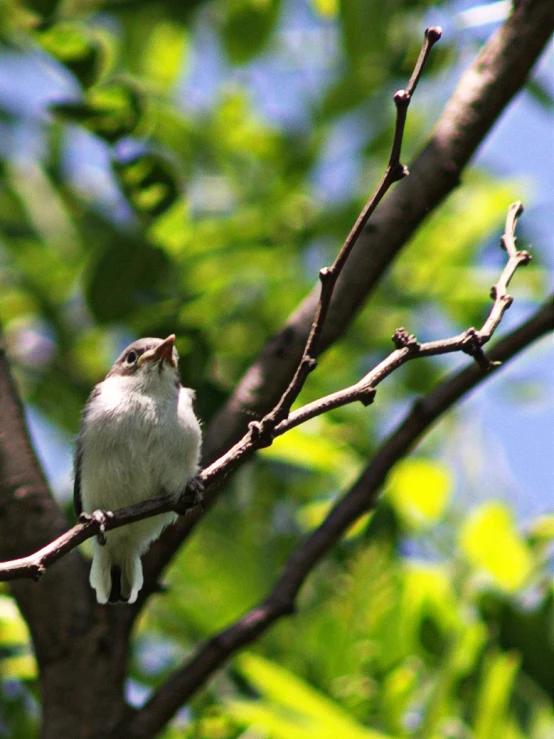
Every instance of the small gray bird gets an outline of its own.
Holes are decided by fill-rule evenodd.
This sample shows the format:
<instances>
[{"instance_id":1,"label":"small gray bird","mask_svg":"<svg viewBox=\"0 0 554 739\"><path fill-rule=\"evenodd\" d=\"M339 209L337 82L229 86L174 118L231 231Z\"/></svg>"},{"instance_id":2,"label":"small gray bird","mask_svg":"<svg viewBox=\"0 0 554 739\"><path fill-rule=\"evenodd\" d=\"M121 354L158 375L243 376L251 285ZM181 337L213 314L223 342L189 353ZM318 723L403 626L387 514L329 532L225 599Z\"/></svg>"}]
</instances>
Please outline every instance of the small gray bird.
<instances>
[{"instance_id":1,"label":"small gray bird","mask_svg":"<svg viewBox=\"0 0 554 739\"><path fill-rule=\"evenodd\" d=\"M198 470L201 442L201 429L192 407L194 392L181 386L178 371L178 355L174 344L175 336L171 335L165 339L144 338L134 342L122 352L103 382L96 385L88 400L83 413L75 454L74 508L77 515L115 509L165 495L177 499ZM141 556L167 525L176 521L177 513L164 513L110 531L94 540L90 582L100 603L135 602L143 583Z\"/></svg>"}]
</instances>

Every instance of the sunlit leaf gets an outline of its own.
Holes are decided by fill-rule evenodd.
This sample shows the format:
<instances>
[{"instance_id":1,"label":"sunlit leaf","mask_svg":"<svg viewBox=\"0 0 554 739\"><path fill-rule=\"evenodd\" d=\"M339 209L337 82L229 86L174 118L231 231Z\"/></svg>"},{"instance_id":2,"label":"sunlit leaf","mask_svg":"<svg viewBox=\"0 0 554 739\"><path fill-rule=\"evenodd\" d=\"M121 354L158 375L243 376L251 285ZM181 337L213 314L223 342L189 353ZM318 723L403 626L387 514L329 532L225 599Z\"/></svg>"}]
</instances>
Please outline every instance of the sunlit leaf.
<instances>
[{"instance_id":1,"label":"sunlit leaf","mask_svg":"<svg viewBox=\"0 0 554 739\"><path fill-rule=\"evenodd\" d=\"M307 530L312 530L322 524L327 515L336 501L329 501L316 501L310 502L302 506L298 511L296 519L300 526ZM346 539L361 535L365 530L368 524L369 517L373 514L365 514L358 519L345 533Z\"/></svg>"},{"instance_id":2,"label":"sunlit leaf","mask_svg":"<svg viewBox=\"0 0 554 739\"><path fill-rule=\"evenodd\" d=\"M0 676L9 679L27 679L35 677L37 673L37 666L36 661L30 650L30 637L27 625L17 607L13 598L0 594Z\"/></svg>"},{"instance_id":3,"label":"sunlit leaf","mask_svg":"<svg viewBox=\"0 0 554 739\"><path fill-rule=\"evenodd\" d=\"M508 714L515 678L519 669L520 659L516 653L509 653L491 652L484 661L482 682L478 694L478 702L474 722L474 735L476 739L502 739L507 736Z\"/></svg>"},{"instance_id":4,"label":"sunlit leaf","mask_svg":"<svg viewBox=\"0 0 554 739\"><path fill-rule=\"evenodd\" d=\"M315 11L323 17L326 18L335 18L339 10L339 4L338 0L311 0L311 4Z\"/></svg>"},{"instance_id":5,"label":"sunlit leaf","mask_svg":"<svg viewBox=\"0 0 554 739\"><path fill-rule=\"evenodd\" d=\"M106 55L106 45L100 40L100 36L92 34L84 25L67 22L63 22L46 27L37 33L37 39L44 50L63 64L87 87L97 81L101 74L105 65Z\"/></svg>"},{"instance_id":6,"label":"sunlit leaf","mask_svg":"<svg viewBox=\"0 0 554 739\"><path fill-rule=\"evenodd\" d=\"M113 161L113 168L122 186L123 191L136 211L154 217L160 215L169 209L179 196L180 189L176 173L171 165L167 160L157 154L147 153L129 159Z\"/></svg>"},{"instance_id":7,"label":"sunlit leaf","mask_svg":"<svg viewBox=\"0 0 554 739\"><path fill-rule=\"evenodd\" d=\"M294 429L275 440L274 444L260 452L265 457L295 465L311 470L338 475L342 481L346 481L358 467L358 460L345 445L333 442L325 437L325 421L310 428L310 424L305 424Z\"/></svg>"},{"instance_id":8,"label":"sunlit leaf","mask_svg":"<svg viewBox=\"0 0 554 739\"><path fill-rule=\"evenodd\" d=\"M397 465L390 478L387 488L388 497L400 516L412 529L422 529L436 524L443 516L451 495L452 489L451 473L443 464L421 458L410 458Z\"/></svg>"},{"instance_id":9,"label":"sunlit leaf","mask_svg":"<svg viewBox=\"0 0 554 739\"><path fill-rule=\"evenodd\" d=\"M554 514L545 514L535 519L528 533L530 540L534 543L542 543L547 544L554 540Z\"/></svg>"},{"instance_id":10,"label":"sunlit leaf","mask_svg":"<svg viewBox=\"0 0 554 739\"><path fill-rule=\"evenodd\" d=\"M271 662L253 654L246 654L238 658L238 665L240 670L262 695L267 703L234 701L229 704L230 712L236 719L271 731L275 739L307 739L314 736L329 739L339 736L351 739L385 739L388 735L357 724L340 706L289 671Z\"/></svg>"},{"instance_id":11,"label":"sunlit leaf","mask_svg":"<svg viewBox=\"0 0 554 739\"><path fill-rule=\"evenodd\" d=\"M513 515L503 503L491 502L482 505L474 511L464 523L461 529L459 542L462 550L473 566L486 573L495 586L509 592L514 592L525 585L533 567L533 559L528 546L516 527Z\"/></svg>"},{"instance_id":12,"label":"sunlit leaf","mask_svg":"<svg viewBox=\"0 0 554 739\"><path fill-rule=\"evenodd\" d=\"M155 25L149 37L142 61L144 73L147 79L151 80L162 89L169 89L184 71L184 62L189 43L187 33L183 26L168 22L161 22Z\"/></svg>"},{"instance_id":13,"label":"sunlit leaf","mask_svg":"<svg viewBox=\"0 0 554 739\"><path fill-rule=\"evenodd\" d=\"M0 595L0 642L5 645L10 644L23 645L29 643L29 634L27 626L20 613L12 597L4 595Z\"/></svg>"},{"instance_id":14,"label":"sunlit leaf","mask_svg":"<svg viewBox=\"0 0 554 739\"><path fill-rule=\"evenodd\" d=\"M143 110L142 98L135 86L129 82L120 81L107 84L102 87L93 88L86 93L82 101L74 102L63 102L51 104L50 109L62 120L82 125L93 133L111 143L133 132L139 123Z\"/></svg>"},{"instance_id":15,"label":"sunlit leaf","mask_svg":"<svg viewBox=\"0 0 554 739\"><path fill-rule=\"evenodd\" d=\"M484 309L490 305L490 286L498 274L498 268L484 269L471 261L477 252L493 234L497 234L498 241L497 262L499 266L503 263L504 255L499 246L499 238L504 226L507 208L515 200L522 197L526 185L507 180L497 181L481 172L475 172L468 176L464 189L454 193L445 206L431 216L410 242L410 246L398 260L392 273L393 283L404 296L410 294L414 299L435 300L441 303L441 309L457 320L472 323L482 318ZM517 286L528 285L531 293L539 289L540 281L529 272L521 271L518 275Z\"/></svg>"},{"instance_id":16,"label":"sunlit leaf","mask_svg":"<svg viewBox=\"0 0 554 739\"><path fill-rule=\"evenodd\" d=\"M426 624L433 628L435 644L424 645L432 651L438 651L444 646L443 642L445 634L455 629L459 622L460 615L457 610L456 596L451 584L448 573L444 567L410 562L405 567L403 582L403 603L402 607L406 615L405 628L402 638L406 640L407 651L415 650L424 640L423 630Z\"/></svg>"}]
</instances>

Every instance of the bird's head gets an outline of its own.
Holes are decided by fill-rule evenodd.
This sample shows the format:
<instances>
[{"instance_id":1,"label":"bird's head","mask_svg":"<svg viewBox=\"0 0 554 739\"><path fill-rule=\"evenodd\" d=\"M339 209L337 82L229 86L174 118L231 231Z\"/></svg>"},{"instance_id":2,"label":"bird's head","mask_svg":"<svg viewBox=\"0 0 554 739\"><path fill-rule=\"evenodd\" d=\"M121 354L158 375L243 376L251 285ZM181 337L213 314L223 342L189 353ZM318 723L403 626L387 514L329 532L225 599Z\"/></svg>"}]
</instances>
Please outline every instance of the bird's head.
<instances>
[{"instance_id":1,"label":"bird's head","mask_svg":"<svg viewBox=\"0 0 554 739\"><path fill-rule=\"evenodd\" d=\"M112 377L123 377L133 381L145 389L165 386L169 383L179 385L178 362L179 358L175 344L175 335L173 333L164 340L157 338L142 338L132 343L121 353L108 374L106 379Z\"/></svg>"}]
</instances>

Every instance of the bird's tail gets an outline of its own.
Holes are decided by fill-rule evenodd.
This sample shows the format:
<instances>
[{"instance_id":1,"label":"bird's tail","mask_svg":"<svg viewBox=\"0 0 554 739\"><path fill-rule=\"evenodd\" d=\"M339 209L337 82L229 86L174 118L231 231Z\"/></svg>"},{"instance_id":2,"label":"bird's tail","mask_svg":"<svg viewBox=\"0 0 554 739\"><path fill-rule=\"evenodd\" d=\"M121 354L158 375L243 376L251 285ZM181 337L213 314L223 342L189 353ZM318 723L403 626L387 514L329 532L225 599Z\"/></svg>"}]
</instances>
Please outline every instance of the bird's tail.
<instances>
[{"instance_id":1,"label":"bird's tail","mask_svg":"<svg viewBox=\"0 0 554 739\"><path fill-rule=\"evenodd\" d=\"M95 589L98 602L102 604L123 602L134 603L143 584L143 577L141 560L136 547L125 547L124 542L120 540L115 541L111 536L103 546L95 539L93 545L93 558L90 573L90 584Z\"/></svg>"}]
</instances>

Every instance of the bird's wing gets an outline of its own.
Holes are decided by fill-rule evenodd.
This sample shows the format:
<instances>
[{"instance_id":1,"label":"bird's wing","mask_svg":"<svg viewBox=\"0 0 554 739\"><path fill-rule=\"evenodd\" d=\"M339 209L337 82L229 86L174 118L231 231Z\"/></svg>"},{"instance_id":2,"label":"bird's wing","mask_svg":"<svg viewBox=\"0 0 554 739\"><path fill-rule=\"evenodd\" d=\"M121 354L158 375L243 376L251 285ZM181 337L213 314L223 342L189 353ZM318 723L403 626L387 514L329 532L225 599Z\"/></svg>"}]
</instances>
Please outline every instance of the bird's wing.
<instances>
[{"instance_id":1,"label":"bird's wing","mask_svg":"<svg viewBox=\"0 0 554 739\"><path fill-rule=\"evenodd\" d=\"M101 392L99 386L96 386L87 400L81 421L80 433L76 443L74 462L74 494L73 498L74 506L74 511L77 517L83 512L83 508L81 490L81 473L83 454L83 433L86 422L87 413L91 403Z\"/></svg>"},{"instance_id":2,"label":"bird's wing","mask_svg":"<svg viewBox=\"0 0 554 739\"><path fill-rule=\"evenodd\" d=\"M74 494L73 499L75 516L79 517L83 510L81 494L81 481L82 449L82 445L79 439L77 442L74 461Z\"/></svg>"}]
</instances>

